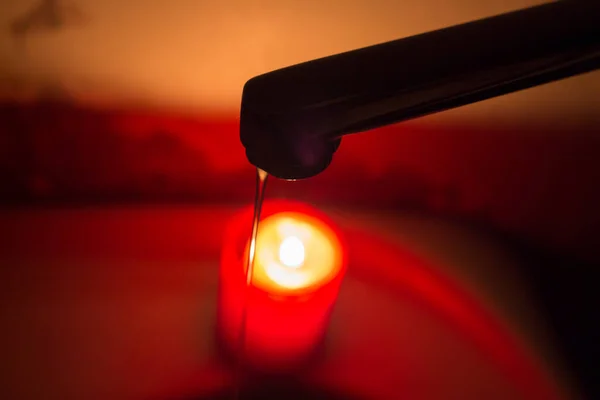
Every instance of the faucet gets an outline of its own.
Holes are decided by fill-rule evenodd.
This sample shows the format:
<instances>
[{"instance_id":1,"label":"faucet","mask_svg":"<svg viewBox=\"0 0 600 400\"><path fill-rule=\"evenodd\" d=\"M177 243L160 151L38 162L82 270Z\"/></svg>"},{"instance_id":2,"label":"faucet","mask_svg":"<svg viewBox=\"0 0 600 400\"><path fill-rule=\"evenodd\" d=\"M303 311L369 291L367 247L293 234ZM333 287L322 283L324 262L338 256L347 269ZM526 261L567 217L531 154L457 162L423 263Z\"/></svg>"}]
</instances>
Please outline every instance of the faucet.
<instances>
[{"instance_id":1,"label":"faucet","mask_svg":"<svg viewBox=\"0 0 600 400\"><path fill-rule=\"evenodd\" d=\"M247 81L243 89L240 120L240 137L250 163L276 177L289 180L308 178L318 174L327 168L344 135L357 133L476 102L595 70L600 67L600 2L593 0L565 0L528 8L302 63L257 76Z\"/></svg>"}]
</instances>

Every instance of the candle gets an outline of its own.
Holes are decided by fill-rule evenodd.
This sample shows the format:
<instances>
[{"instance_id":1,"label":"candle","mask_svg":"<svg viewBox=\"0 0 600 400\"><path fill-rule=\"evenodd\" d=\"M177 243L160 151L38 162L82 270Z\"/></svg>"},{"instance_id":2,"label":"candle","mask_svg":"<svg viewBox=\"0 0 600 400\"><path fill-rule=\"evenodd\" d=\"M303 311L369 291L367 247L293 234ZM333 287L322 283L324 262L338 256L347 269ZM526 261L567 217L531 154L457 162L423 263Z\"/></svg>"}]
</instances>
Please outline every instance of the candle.
<instances>
[{"instance_id":1,"label":"candle","mask_svg":"<svg viewBox=\"0 0 600 400\"><path fill-rule=\"evenodd\" d=\"M241 346L245 366L262 371L279 372L296 368L310 359L315 353L324 337L331 310L335 302L346 267L344 250L339 232L327 218L312 207L293 202L276 201L264 203L258 232L252 280L250 287L246 288L245 275L251 230L250 226L252 210L248 210L234 217L227 230L221 258L218 324L221 342L229 353L236 353ZM246 306L246 319L245 334L241 336L242 315ZM243 336L243 347L240 340Z\"/></svg>"}]
</instances>

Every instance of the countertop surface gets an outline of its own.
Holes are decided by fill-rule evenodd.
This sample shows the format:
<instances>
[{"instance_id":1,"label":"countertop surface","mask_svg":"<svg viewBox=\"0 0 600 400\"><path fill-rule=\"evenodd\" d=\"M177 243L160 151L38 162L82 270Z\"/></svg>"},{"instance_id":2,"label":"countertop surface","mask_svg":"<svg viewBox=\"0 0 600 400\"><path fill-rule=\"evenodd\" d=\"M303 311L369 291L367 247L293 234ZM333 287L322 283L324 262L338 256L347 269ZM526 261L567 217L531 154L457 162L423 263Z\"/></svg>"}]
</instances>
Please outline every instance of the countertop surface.
<instances>
[{"instance_id":1,"label":"countertop surface","mask_svg":"<svg viewBox=\"0 0 600 400\"><path fill-rule=\"evenodd\" d=\"M149 399L202 394L225 387L231 379L214 348L214 320L219 251L225 222L238 208L209 206L201 207L127 207L1 211L0 300L3 390L8 398L113 399ZM354 250L347 279L344 283L331 325L330 354L309 378L311 382L376 398L384 398L399 387L410 398L525 398L523 393L539 398L567 387L569 378L519 273L519 261L505 248L465 228L433 218L406 213L380 213L333 209L328 212L343 227Z\"/></svg>"}]
</instances>

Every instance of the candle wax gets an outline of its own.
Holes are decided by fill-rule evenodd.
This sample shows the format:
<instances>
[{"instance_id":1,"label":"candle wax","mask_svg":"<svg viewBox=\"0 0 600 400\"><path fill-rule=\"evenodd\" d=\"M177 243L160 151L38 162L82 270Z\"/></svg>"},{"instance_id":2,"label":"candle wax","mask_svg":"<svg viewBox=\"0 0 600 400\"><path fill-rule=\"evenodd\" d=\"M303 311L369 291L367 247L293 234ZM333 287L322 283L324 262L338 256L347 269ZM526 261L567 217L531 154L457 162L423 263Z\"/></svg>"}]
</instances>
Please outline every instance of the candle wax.
<instances>
[{"instance_id":1,"label":"candle wax","mask_svg":"<svg viewBox=\"0 0 600 400\"><path fill-rule=\"evenodd\" d=\"M264 218L259 225L253 273L250 288L243 288L249 239L247 231L242 229L238 232L230 231L223 249L221 268L219 324L223 341L233 352L238 344L241 326L241 316L244 304L247 308L244 354L245 362L255 368L283 370L294 367L311 357L323 339L330 313L336 298L345 269L345 264L340 236L328 222L313 209L293 203L296 209L286 210L291 205L287 203L275 207L266 203L263 207ZM240 236L245 238L241 251L234 248Z\"/></svg>"}]
</instances>

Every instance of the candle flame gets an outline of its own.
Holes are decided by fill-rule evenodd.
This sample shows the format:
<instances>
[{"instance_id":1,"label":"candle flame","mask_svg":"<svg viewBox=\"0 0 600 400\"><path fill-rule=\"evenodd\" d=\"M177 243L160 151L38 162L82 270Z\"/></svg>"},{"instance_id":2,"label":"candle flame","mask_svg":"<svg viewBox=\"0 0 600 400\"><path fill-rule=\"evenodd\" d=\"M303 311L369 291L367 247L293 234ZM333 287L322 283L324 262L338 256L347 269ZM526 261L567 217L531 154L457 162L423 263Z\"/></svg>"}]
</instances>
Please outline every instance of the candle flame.
<instances>
[{"instance_id":1,"label":"candle flame","mask_svg":"<svg viewBox=\"0 0 600 400\"><path fill-rule=\"evenodd\" d=\"M271 293L288 294L297 291L303 290L307 291L312 290L332 279L339 271L342 265L342 255L340 251L340 244L336 234L322 221L311 216L293 212L283 212L268 216L261 223L256 245L256 257L253 275L252 284Z\"/></svg>"},{"instance_id":2,"label":"candle flame","mask_svg":"<svg viewBox=\"0 0 600 400\"><path fill-rule=\"evenodd\" d=\"M279 258L282 263L286 266L292 268L297 268L301 267L304 262L305 256L305 250L304 246L302 242L298 237L294 236L289 236L283 240L279 248Z\"/></svg>"}]
</instances>

